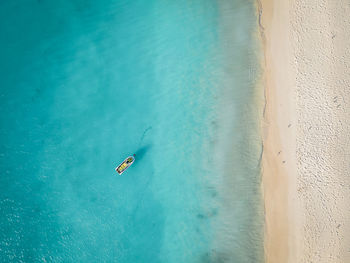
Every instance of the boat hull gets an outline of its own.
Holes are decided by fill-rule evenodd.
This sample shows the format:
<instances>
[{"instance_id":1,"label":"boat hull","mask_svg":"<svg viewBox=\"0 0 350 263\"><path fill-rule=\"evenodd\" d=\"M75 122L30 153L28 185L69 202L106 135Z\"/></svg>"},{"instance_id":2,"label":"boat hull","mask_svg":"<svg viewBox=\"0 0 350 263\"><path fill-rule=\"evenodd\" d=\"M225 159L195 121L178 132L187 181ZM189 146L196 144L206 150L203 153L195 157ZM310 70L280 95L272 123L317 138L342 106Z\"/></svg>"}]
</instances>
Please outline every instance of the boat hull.
<instances>
[{"instance_id":1,"label":"boat hull","mask_svg":"<svg viewBox=\"0 0 350 263\"><path fill-rule=\"evenodd\" d=\"M119 166L115 168L116 172L120 175L126 171L133 163L135 159L133 156L130 156L126 158Z\"/></svg>"}]
</instances>

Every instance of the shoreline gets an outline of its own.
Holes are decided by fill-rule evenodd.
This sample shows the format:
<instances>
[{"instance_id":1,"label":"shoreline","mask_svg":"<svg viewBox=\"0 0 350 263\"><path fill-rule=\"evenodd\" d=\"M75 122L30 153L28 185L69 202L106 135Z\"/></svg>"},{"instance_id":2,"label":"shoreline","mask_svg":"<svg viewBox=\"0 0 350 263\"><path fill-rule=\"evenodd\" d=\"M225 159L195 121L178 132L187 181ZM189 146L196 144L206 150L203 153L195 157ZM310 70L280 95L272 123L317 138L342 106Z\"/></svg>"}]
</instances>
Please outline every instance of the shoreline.
<instances>
[{"instance_id":1,"label":"shoreline","mask_svg":"<svg viewBox=\"0 0 350 263\"><path fill-rule=\"evenodd\" d=\"M291 73L290 56L292 52L289 40L289 7L287 1L278 1L260 0L259 5L259 27L264 55L262 63L265 104L262 127L262 136L264 149L262 160L262 189L265 213L264 248L266 262L295 262L295 253L294 240L290 237L295 236L296 224L293 214L298 210L293 202L295 185L296 165L296 137L295 128L296 124L295 107L295 97Z\"/></svg>"},{"instance_id":2,"label":"shoreline","mask_svg":"<svg viewBox=\"0 0 350 263\"><path fill-rule=\"evenodd\" d=\"M261 262L263 258L263 214L260 182L261 178L260 167L261 143L260 126L261 106L261 89L256 87L256 77L260 76L259 68L260 50L260 44L255 35L256 31L256 11L254 2L246 2L238 5L231 1L222 1L218 6L219 17L218 24L218 40L219 60L218 104L219 111L216 117L215 147L213 153L214 162L218 167L222 167L215 177L211 176L212 183L218 193L218 216L212 224L213 234L211 249L210 261L245 262ZM242 18L247 19L243 24Z\"/></svg>"}]
</instances>

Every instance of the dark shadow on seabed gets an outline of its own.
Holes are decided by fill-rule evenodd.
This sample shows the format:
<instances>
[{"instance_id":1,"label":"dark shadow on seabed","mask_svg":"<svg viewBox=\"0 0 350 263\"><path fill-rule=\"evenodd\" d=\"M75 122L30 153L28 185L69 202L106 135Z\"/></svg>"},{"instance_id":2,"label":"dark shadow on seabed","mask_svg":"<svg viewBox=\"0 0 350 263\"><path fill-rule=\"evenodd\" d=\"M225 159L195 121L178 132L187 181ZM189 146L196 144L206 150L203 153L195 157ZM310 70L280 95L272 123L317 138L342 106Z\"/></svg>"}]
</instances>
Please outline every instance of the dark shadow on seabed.
<instances>
[{"instance_id":1,"label":"dark shadow on seabed","mask_svg":"<svg viewBox=\"0 0 350 263\"><path fill-rule=\"evenodd\" d=\"M147 145L146 145L140 148L134 153L135 157L135 160L138 161L142 160L145 155L152 147L153 146L149 144ZM137 163L136 161L135 164Z\"/></svg>"}]
</instances>

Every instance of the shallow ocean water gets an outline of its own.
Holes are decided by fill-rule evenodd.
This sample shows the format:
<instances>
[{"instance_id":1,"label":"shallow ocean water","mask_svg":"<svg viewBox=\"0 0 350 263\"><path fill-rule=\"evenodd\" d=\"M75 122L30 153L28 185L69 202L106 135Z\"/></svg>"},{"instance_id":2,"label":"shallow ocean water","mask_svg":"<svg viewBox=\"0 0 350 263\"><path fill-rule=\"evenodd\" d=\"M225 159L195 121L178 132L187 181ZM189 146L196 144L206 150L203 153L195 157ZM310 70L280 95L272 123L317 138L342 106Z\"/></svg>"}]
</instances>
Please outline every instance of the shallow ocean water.
<instances>
[{"instance_id":1,"label":"shallow ocean water","mask_svg":"<svg viewBox=\"0 0 350 263\"><path fill-rule=\"evenodd\" d=\"M0 36L1 113L0 118L0 261L11 262L258 262L262 255L262 219L259 188L260 180L259 160L260 144L257 121L259 112L255 87L258 48L253 36L256 25L254 1L126 1L1 1L0 6L1 23ZM136 162L121 176L116 176L114 169L126 156L136 153Z\"/></svg>"}]
</instances>

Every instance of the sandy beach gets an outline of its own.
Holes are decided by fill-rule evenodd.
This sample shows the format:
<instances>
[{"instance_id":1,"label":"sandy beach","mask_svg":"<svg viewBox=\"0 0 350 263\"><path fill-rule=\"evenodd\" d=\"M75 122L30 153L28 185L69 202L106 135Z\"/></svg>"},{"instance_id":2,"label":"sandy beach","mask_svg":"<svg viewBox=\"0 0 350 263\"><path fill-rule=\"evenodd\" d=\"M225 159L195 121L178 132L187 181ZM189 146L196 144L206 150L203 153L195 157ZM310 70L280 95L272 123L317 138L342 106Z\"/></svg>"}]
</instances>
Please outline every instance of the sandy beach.
<instances>
[{"instance_id":1,"label":"sandy beach","mask_svg":"<svg viewBox=\"0 0 350 263\"><path fill-rule=\"evenodd\" d=\"M349 183L350 167L350 73L350 5L349 1L301 0L290 1L286 0L276 1L264 0L259 2L260 32L264 50L263 66L266 104L264 112L263 131L264 150L263 157L263 189L265 205L265 262L350 262L349 241L346 233L350 233L349 228L349 207L348 202L350 195Z\"/></svg>"}]
</instances>

